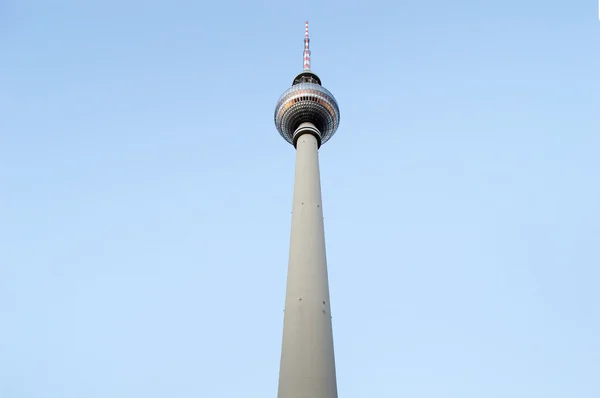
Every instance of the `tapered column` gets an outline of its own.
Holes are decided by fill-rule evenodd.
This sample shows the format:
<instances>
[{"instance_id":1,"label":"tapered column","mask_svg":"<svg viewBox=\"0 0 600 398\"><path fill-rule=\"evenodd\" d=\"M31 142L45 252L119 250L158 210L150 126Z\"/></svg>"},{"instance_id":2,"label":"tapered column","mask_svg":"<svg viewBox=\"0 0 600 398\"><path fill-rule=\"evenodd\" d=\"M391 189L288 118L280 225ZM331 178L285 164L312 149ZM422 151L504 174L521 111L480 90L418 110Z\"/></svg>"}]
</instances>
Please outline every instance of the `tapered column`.
<instances>
[{"instance_id":1,"label":"tapered column","mask_svg":"<svg viewBox=\"0 0 600 398\"><path fill-rule=\"evenodd\" d=\"M303 123L296 133L298 137L296 145L296 161L291 234L284 319L283 337L278 392L278 398L337 398L337 390L327 268L319 167L317 138L308 132L318 132L312 123Z\"/></svg>"}]
</instances>

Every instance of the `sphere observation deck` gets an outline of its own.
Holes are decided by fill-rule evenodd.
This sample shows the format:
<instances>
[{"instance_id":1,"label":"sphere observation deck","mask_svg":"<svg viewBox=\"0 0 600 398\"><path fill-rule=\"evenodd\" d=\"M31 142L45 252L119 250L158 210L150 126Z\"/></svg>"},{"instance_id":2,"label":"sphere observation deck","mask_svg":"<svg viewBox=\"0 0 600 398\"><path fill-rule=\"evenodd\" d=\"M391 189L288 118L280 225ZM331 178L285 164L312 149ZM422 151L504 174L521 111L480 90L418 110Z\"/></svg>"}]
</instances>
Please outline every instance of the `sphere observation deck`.
<instances>
[{"instance_id":1,"label":"sphere observation deck","mask_svg":"<svg viewBox=\"0 0 600 398\"><path fill-rule=\"evenodd\" d=\"M340 114L338 105L334 97L328 90L321 86L321 82L318 76L309 70L304 70L293 80L293 85L282 94L277 103L274 115L274 119L277 130L285 140L295 146L298 137L294 137L294 133L299 126L305 122L313 123L321 135L316 137L319 146L328 141L337 130L340 120Z\"/></svg>"}]
</instances>

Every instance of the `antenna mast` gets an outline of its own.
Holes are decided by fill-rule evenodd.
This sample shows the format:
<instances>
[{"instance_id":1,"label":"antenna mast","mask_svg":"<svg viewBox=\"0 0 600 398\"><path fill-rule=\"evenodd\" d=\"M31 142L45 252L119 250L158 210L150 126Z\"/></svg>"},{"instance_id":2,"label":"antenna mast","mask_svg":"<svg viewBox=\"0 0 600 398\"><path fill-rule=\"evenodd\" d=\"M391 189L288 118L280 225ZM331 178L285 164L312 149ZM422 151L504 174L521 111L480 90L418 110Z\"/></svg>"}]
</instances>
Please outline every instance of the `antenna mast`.
<instances>
[{"instance_id":1,"label":"antenna mast","mask_svg":"<svg viewBox=\"0 0 600 398\"><path fill-rule=\"evenodd\" d=\"M311 53L309 47L309 42L308 21L306 21L305 28L304 50L304 62L303 69L306 70L310 70L310 57Z\"/></svg>"}]
</instances>

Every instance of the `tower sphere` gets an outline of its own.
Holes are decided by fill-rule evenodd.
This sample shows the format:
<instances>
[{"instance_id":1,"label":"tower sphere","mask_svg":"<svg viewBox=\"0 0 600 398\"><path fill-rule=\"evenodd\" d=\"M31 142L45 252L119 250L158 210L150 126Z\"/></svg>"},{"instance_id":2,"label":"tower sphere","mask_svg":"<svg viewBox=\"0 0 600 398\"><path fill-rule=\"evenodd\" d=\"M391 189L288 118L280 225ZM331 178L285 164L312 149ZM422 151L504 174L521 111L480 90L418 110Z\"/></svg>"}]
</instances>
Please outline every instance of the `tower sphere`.
<instances>
[{"instance_id":1,"label":"tower sphere","mask_svg":"<svg viewBox=\"0 0 600 398\"><path fill-rule=\"evenodd\" d=\"M340 114L338 105L333 95L326 89L322 87L320 78L310 70L310 56L308 30L307 22L304 44L304 70L296 76L291 87L284 92L277 102L274 114L274 121L278 131L284 139L295 146L298 136L295 136L296 131L301 124L307 122L313 123L319 132L311 132L316 137L319 146L329 140L337 130L340 120Z\"/></svg>"},{"instance_id":2,"label":"tower sphere","mask_svg":"<svg viewBox=\"0 0 600 398\"><path fill-rule=\"evenodd\" d=\"M295 145L294 133L300 124L307 122L312 122L321 134L316 138L320 145L330 139L337 129L340 121L340 114L338 105L334 97L328 90L321 86L317 76L305 71L295 79L294 84L282 94L277 103L274 116L276 128L285 140Z\"/></svg>"}]
</instances>

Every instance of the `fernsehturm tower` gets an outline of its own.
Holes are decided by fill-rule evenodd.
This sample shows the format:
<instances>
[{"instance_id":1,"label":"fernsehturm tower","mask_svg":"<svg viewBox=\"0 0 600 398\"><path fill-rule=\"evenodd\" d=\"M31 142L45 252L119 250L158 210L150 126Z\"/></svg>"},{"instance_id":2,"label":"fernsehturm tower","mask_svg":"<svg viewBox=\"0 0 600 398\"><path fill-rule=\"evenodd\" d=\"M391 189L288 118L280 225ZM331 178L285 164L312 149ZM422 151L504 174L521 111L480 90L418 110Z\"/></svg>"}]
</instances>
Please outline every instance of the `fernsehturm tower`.
<instances>
[{"instance_id":1,"label":"fernsehturm tower","mask_svg":"<svg viewBox=\"0 0 600 398\"><path fill-rule=\"evenodd\" d=\"M283 337L278 390L278 398L337 398L337 388L325 243L318 154L319 147L331 138L339 125L340 115L337 103L332 94L322 86L320 78L311 71L308 29L307 21L304 42L304 69L294 79L291 87L283 93L277 103L274 116L275 124L282 137L296 148L296 161L290 246L284 318Z\"/></svg>"}]
</instances>

